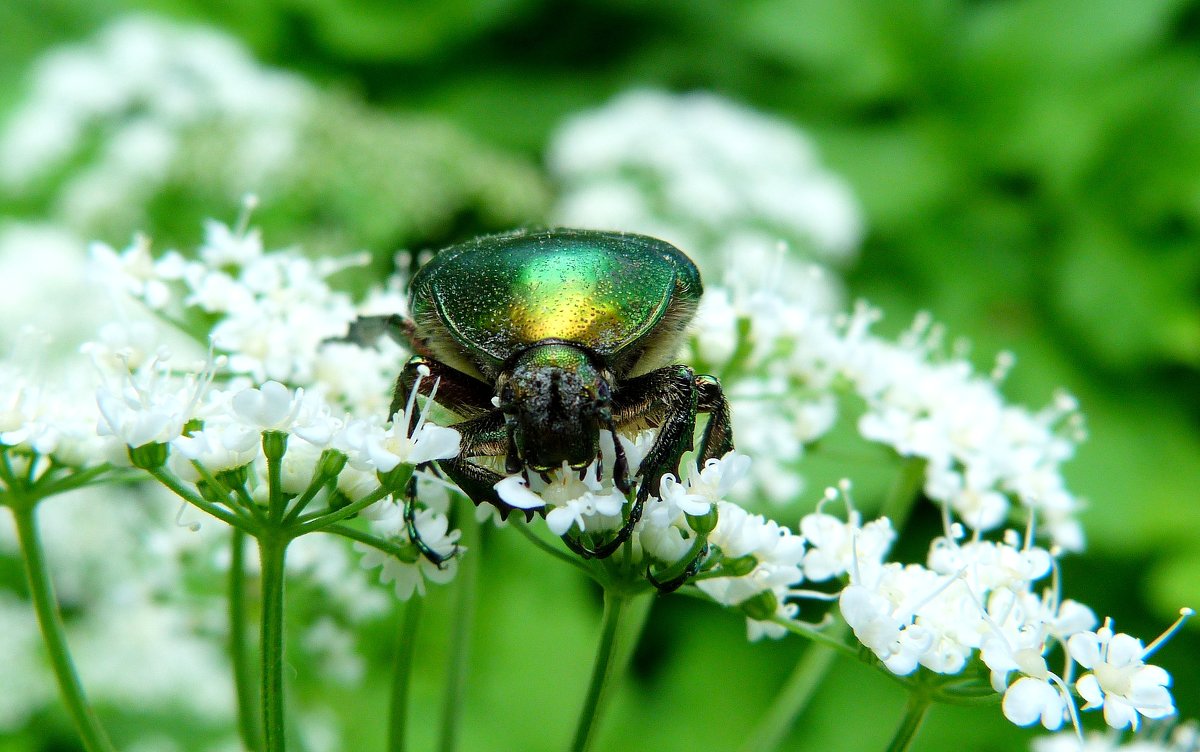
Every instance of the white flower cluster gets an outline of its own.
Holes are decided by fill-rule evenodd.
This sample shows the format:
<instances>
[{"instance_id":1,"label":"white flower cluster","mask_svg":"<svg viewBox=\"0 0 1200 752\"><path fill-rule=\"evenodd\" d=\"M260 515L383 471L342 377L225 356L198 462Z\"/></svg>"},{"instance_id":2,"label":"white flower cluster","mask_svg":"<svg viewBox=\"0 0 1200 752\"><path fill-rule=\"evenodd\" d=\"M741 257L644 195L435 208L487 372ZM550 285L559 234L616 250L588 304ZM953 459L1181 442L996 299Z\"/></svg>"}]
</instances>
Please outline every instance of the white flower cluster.
<instances>
[{"instance_id":1,"label":"white flower cluster","mask_svg":"<svg viewBox=\"0 0 1200 752\"><path fill-rule=\"evenodd\" d=\"M957 524L932 543L926 565L885 562L886 547L870 525L861 528L852 514L839 540L851 539L853 552L848 569L850 580L839 596L840 612L860 642L870 649L893 674L908 675L921 666L940 674L960 674L976 652L991 672L992 688L1003 695L1003 715L1022 727L1039 722L1055 731L1068 719L1077 725L1077 710L1069 687L1077 668L1085 673L1073 682L1086 710L1103 708L1106 722L1114 728L1138 727L1140 717L1159 719L1175 713L1167 671L1144 662L1175 628L1148 646L1127 634L1114 634L1108 620L1096 631L1096 615L1082 603L1061 599L1056 585L1039 589L1039 582L1052 574L1056 565L1053 554L1008 530L1002 543L981 539L978 535L965 542L959 541L963 529ZM1057 647L1063 654L1065 667L1061 675L1050 670L1045 657Z\"/></svg>"},{"instance_id":2,"label":"white flower cluster","mask_svg":"<svg viewBox=\"0 0 1200 752\"><path fill-rule=\"evenodd\" d=\"M426 593L425 582L440 584L448 583L457 575L459 555L467 551L457 544L462 532L451 528L448 517L450 499L444 488L431 478L421 478L418 495L424 507L415 513L414 527L423 544L446 561L439 567L424 556L416 555L414 560L402 559L361 543L355 543L355 549L362 554L361 565L365 568L381 567L381 578L384 583L392 583L397 597L401 600L408 600L416 593L423 597ZM412 542L408 532L402 506L389 499L380 501L363 512L371 521L370 527L374 533L402 547L410 546Z\"/></svg>"},{"instance_id":3,"label":"white flower cluster","mask_svg":"<svg viewBox=\"0 0 1200 752\"><path fill-rule=\"evenodd\" d=\"M730 258L739 260L738 269L777 259L781 245L789 250L783 263L774 264L788 285L819 309L832 310L840 304L840 289L825 267L843 265L855 255L863 233L862 214L846 182L821 166L810 140L790 123L755 112L711 93L674 95L659 91L639 90L625 93L603 108L574 116L557 131L549 148L548 163L563 189L552 219L566 226L635 231L659 237L686 249L703 269L713 274L731 274Z\"/></svg>"},{"instance_id":4,"label":"white flower cluster","mask_svg":"<svg viewBox=\"0 0 1200 752\"><path fill-rule=\"evenodd\" d=\"M351 502L379 489L378 475L390 472L402 463L411 465L458 456L460 436L455 430L429 423L423 413L416 414L415 393L389 427L379 426L377 420L335 415L330 405L316 394L269 381L257 387L242 384L215 386L212 372L171 368L169 354L162 352L135 371L126 371L100 388L97 395L102 418L97 432L114 436L131 449L159 444L169 446L168 467L177 478L198 488L223 473L246 469L244 488L254 502L265 503L269 487L269 471L264 446L264 431L290 436L280 462L281 491L292 496L316 492L316 500L327 500L332 487ZM446 542L452 554L458 531L450 531L445 512L426 507L418 512L417 527L428 535L427 544L437 550ZM422 572L440 582L453 576L453 571L427 567L416 551L410 560L392 562L385 571L385 582L397 578L400 567ZM403 529L389 531L392 542L402 545L410 543ZM329 473L330 455L346 460L334 475ZM396 588L405 598L412 593L413 585ZM373 557L363 562L372 566L380 563Z\"/></svg>"},{"instance_id":5,"label":"white flower cluster","mask_svg":"<svg viewBox=\"0 0 1200 752\"><path fill-rule=\"evenodd\" d=\"M896 342L870 332L880 313L861 303L850 315L829 316L764 289L739 299L718 289L707 294L698 314L698 328L691 342L692 356L721 376L731 404L738 445L751 450L761 470L758 490L776 502L796 499L796 484L777 480L800 476L803 445L821 438L836 422L840 396L854 394L865 408L856 426L863 439L891 447L898 455L925 460L924 493L973 530L986 531L1002 528L1017 507L1038 520L1038 529L1047 531L1055 545L1071 551L1084 548L1083 532L1076 515L1082 505L1065 486L1060 466L1072 456L1083 431L1073 398L1060 394L1050 406L1035 412L1006 403L998 388L1006 357L994 375L980 376L963 357L942 354L943 331L923 316Z\"/></svg>"},{"instance_id":6,"label":"white flower cluster","mask_svg":"<svg viewBox=\"0 0 1200 752\"><path fill-rule=\"evenodd\" d=\"M1169 734L1156 734L1152 736L1139 735L1125 742L1120 736L1114 734L1088 733L1082 739L1075 733L1064 732L1054 735L1035 739L1032 745L1033 752L1197 752L1200 748L1200 727L1193 721L1176 726Z\"/></svg>"},{"instance_id":7,"label":"white flower cluster","mask_svg":"<svg viewBox=\"0 0 1200 752\"><path fill-rule=\"evenodd\" d=\"M21 348L0 369L0 438L13 469L32 481L52 466L81 468L104 464L129 465L129 448L161 445L172 477L197 487L223 474L242 478L248 503L266 503L269 475L262 441L264 431L284 433L290 438L280 463L281 491L292 496L315 490L314 503L361 498L380 489L378 474L458 454L459 433L428 422L412 399L389 427L383 425L391 384L403 356L397 343L385 338L374 348L327 340L344 335L359 310L348 296L331 290L325 278L345 264L313 262L292 251L264 251L258 232L209 222L197 261L172 252L156 260L142 237L120 252L98 243L93 246L93 286L144 303L158 318L138 320L138 311L126 310L123 321L103 324L96 339L82 346L93 365L89 370L74 362L54 364L54 372L71 375L69 385L36 377L28 364L38 362ZM418 512L417 526L434 550L455 536L443 511L427 507ZM198 346L166 323L198 322L210 327L214 352L204 357ZM333 455L345 459L326 489L309 488ZM395 291L381 291L363 306L368 310L398 310ZM389 580L399 566L427 572L414 548L412 559L389 564ZM384 535L397 550L412 546L404 530L390 530ZM452 563L428 576L441 581L453 574Z\"/></svg>"},{"instance_id":8,"label":"white flower cluster","mask_svg":"<svg viewBox=\"0 0 1200 752\"><path fill-rule=\"evenodd\" d=\"M747 607L750 637L783 636L785 629L771 622L774 617L793 618L799 609L789 602L793 586L805 578L800 565L804 554L804 539L770 519L752 514L726 499L735 485L749 474L750 458L732 451L723 457L708 460L702 469L692 465L682 481L669 473L661 478L658 495L648 498L631 536L632 564L638 573L653 564L663 570L685 566L691 556L736 567L735 574L712 568L695 583L718 604ZM627 497L614 485L610 470L600 476L595 463L582 474L565 467L551 474L549 483L533 475L528 486L521 474L509 476L495 484L502 501L523 509L544 509L547 527L557 536L612 532L622 526ZM620 436L631 474L635 474L655 435L652 430L637 435L635 442ZM613 469L615 456L609 434L601 434L602 467ZM696 542L705 540L720 553L715 557L695 548Z\"/></svg>"},{"instance_id":9,"label":"white flower cluster","mask_svg":"<svg viewBox=\"0 0 1200 752\"><path fill-rule=\"evenodd\" d=\"M272 380L305 387L357 414L383 415L392 380L403 357L399 344L382 337L375 348L337 342L361 310L346 294L333 290L326 280L338 271L367 261L363 255L313 261L292 250L265 251L258 231L209 221L205 226L205 240L195 261L172 251L155 260L146 237L138 237L121 252L99 242L91 245L91 259L101 284L127 293L157 313L177 321L193 320L199 316L215 319L209 333L216 352L228 354L227 370L250 377L255 383ZM395 311L404 309L396 293L384 290L375 294ZM378 307L386 304L376 299L366 305Z\"/></svg>"},{"instance_id":10,"label":"white flower cluster","mask_svg":"<svg viewBox=\"0 0 1200 752\"><path fill-rule=\"evenodd\" d=\"M31 92L0 132L0 187L22 191L73 159L86 155L90 160L83 169L75 170L61 191L59 211L75 226L90 226L96 219L125 215L141 205L166 178L185 136L194 129L220 123L238 134L227 163L237 167L234 185L252 186L285 163L294 148L299 126L311 106L312 90L298 77L262 69L230 38L206 28L180 26L150 17L130 16L113 22L90 41L58 49L40 59L35 68Z\"/></svg>"},{"instance_id":11,"label":"white flower cluster","mask_svg":"<svg viewBox=\"0 0 1200 752\"><path fill-rule=\"evenodd\" d=\"M37 480L49 466L48 459L71 467L84 468L102 464L121 457L123 446L110 437L99 435L96 430L97 413L93 383L77 373L67 374L65 378L44 379L30 372L29 364L36 361L36 356L29 356L19 348L13 357L0 363L0 445L17 451L10 455L10 462L29 461L37 464L29 470L29 480Z\"/></svg>"}]
</instances>

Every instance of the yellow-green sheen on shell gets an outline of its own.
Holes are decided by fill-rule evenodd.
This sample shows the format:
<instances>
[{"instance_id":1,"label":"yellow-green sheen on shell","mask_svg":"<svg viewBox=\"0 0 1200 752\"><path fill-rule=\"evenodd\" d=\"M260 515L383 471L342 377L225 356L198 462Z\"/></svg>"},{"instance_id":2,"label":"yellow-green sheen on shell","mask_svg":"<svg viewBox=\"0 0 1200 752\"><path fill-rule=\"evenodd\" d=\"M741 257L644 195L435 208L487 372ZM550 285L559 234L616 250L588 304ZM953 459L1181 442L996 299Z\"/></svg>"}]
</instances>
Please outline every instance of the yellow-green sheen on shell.
<instances>
[{"instance_id":1,"label":"yellow-green sheen on shell","mask_svg":"<svg viewBox=\"0 0 1200 752\"><path fill-rule=\"evenodd\" d=\"M549 338L576 343L609 358L636 347L662 320L672 303L694 303L702 292L697 268L682 252L664 241L636 234L575 230L551 230L485 237L444 250L418 272L412 281L410 306L413 317L423 328L432 325L435 317L471 361L494 367L529 345Z\"/></svg>"}]
</instances>

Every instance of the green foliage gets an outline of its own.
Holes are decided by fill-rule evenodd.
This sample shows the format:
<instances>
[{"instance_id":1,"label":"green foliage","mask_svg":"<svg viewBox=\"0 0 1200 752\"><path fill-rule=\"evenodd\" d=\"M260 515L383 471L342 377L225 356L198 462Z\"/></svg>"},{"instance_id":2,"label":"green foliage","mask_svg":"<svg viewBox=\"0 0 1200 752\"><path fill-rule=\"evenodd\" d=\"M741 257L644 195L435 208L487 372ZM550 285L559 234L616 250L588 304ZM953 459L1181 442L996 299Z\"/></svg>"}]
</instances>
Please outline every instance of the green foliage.
<instances>
[{"instance_id":1,"label":"green foliage","mask_svg":"<svg viewBox=\"0 0 1200 752\"><path fill-rule=\"evenodd\" d=\"M527 161L487 146L441 117L408 113L392 114L371 109L342 95L323 94L314 108L313 118L301 127L294 157L257 190L263 208L254 217L267 234L294 239L312 253L334 253L367 248L381 258L373 277L388 268L390 251L411 244L435 244L460 236L536 223L544 213L548 196L543 179ZM168 238L187 238L206 216L236 215L240 196L250 189L227 156L239 136L234 127L198 129L191 134L161 193L151 205L152 224Z\"/></svg>"}]
</instances>

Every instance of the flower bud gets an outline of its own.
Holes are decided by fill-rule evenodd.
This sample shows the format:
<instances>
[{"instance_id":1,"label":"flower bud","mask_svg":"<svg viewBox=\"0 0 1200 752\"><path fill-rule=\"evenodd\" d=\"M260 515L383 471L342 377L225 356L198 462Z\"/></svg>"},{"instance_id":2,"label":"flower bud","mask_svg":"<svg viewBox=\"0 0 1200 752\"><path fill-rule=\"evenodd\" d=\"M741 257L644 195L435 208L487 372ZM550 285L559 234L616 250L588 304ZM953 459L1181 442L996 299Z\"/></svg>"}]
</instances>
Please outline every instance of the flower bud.
<instances>
[{"instance_id":1,"label":"flower bud","mask_svg":"<svg viewBox=\"0 0 1200 752\"><path fill-rule=\"evenodd\" d=\"M723 576L736 577L742 577L750 574L758 566L758 561L752 554L735 558L726 558L721 561L721 573Z\"/></svg>"},{"instance_id":2,"label":"flower bud","mask_svg":"<svg viewBox=\"0 0 1200 752\"><path fill-rule=\"evenodd\" d=\"M138 447L128 447L128 454L132 464L136 467L147 470L156 470L164 465L169 454L168 444L161 442L151 442Z\"/></svg>"},{"instance_id":3,"label":"flower bud","mask_svg":"<svg viewBox=\"0 0 1200 752\"><path fill-rule=\"evenodd\" d=\"M739 609L751 619L763 621L773 618L778 608L778 600L772 591L766 590L738 604Z\"/></svg>"},{"instance_id":4,"label":"flower bud","mask_svg":"<svg viewBox=\"0 0 1200 752\"><path fill-rule=\"evenodd\" d=\"M337 477L342 472L347 462L347 456L343 453L335 449L325 449L322 453L318 461L315 474L317 482L324 483Z\"/></svg>"},{"instance_id":5,"label":"flower bud","mask_svg":"<svg viewBox=\"0 0 1200 752\"><path fill-rule=\"evenodd\" d=\"M264 454L268 461L275 462L279 461L286 452L288 439L288 434L281 431L268 430L263 432L262 437L262 443Z\"/></svg>"},{"instance_id":6,"label":"flower bud","mask_svg":"<svg viewBox=\"0 0 1200 752\"><path fill-rule=\"evenodd\" d=\"M689 514L685 515L689 527L698 534L702 536L706 536L714 530L718 522L718 512L717 507L714 503L707 512L701 515L695 515Z\"/></svg>"}]
</instances>

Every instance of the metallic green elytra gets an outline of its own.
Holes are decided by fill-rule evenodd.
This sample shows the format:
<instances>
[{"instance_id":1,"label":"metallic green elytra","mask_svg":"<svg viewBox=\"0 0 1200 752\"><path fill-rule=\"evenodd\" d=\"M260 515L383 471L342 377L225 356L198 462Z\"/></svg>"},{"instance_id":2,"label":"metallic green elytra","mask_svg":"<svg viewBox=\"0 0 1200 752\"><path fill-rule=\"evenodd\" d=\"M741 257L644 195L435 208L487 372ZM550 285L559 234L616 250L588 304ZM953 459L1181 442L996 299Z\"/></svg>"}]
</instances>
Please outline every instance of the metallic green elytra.
<instances>
[{"instance_id":1,"label":"metallic green elytra","mask_svg":"<svg viewBox=\"0 0 1200 752\"><path fill-rule=\"evenodd\" d=\"M395 316L361 320L351 329L350 340L386 325L416 353L398 377L391 412L402 410L414 388L460 416L461 456L437 464L475 503L491 503L506 517L514 508L501 499L494 487L503 477L474 459L503 457L506 472L547 474L564 466L583 474L592 464L601 475L600 433L611 433L615 447L613 482L623 493L638 489L623 526L606 540L563 536L570 547L585 556L607 557L629 537L644 504L666 473L678 474L681 456L692 448L698 412L709 414L696 457L698 465L733 449L728 406L717 380L676 363L683 337L699 303L702 287L698 270L680 250L661 240L629 233L558 229L483 237L441 251L413 277L409 292L410 318ZM632 474L617 434L631 434L654 427L658 434ZM423 548L425 555L440 563L441 557ZM417 378L427 370L431 378Z\"/></svg>"},{"instance_id":2,"label":"metallic green elytra","mask_svg":"<svg viewBox=\"0 0 1200 752\"><path fill-rule=\"evenodd\" d=\"M410 288L410 311L419 329L431 336L430 346L444 362L455 362L462 370L491 378L514 353L544 339L578 343L604 358L618 372L632 376L655 369L672 356L681 328L676 323L690 319L702 292L699 271L681 251L662 240L626 233L571 230L560 230L486 237L442 251L416 274ZM660 361L633 366L647 354Z\"/></svg>"}]
</instances>

